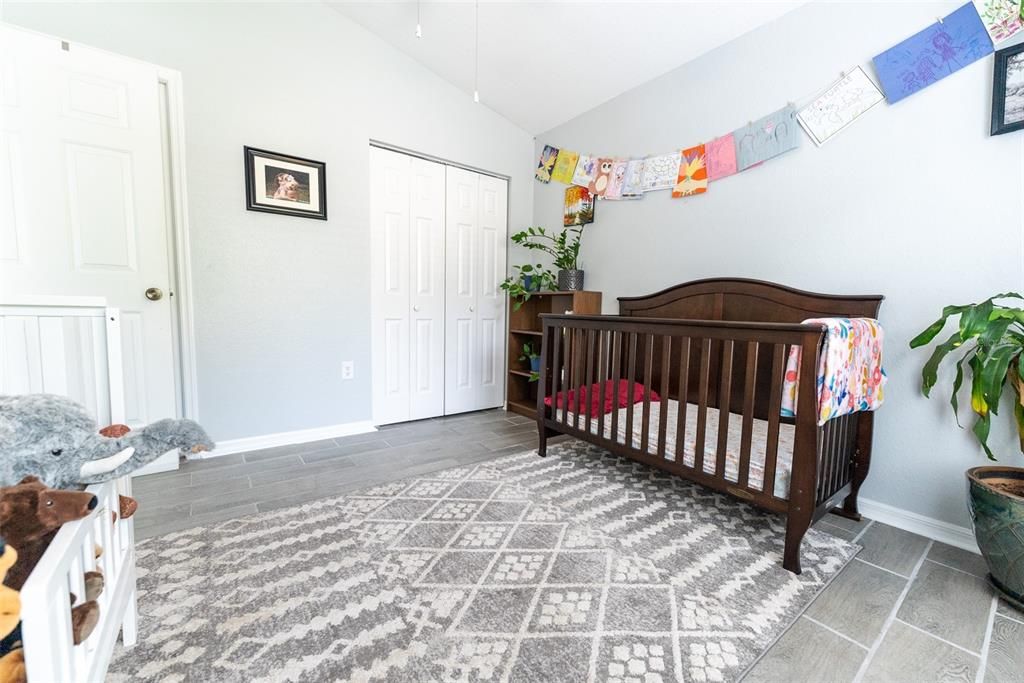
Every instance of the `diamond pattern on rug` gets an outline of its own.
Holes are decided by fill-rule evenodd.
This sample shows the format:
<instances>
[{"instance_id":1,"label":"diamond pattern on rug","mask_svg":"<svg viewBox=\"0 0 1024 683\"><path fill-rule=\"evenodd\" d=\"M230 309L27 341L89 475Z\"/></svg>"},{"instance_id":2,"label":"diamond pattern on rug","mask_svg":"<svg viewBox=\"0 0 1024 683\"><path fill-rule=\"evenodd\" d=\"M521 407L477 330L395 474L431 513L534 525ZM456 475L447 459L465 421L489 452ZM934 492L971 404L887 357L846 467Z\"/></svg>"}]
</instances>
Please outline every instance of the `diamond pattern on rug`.
<instances>
[{"instance_id":1,"label":"diamond pattern on rug","mask_svg":"<svg viewBox=\"0 0 1024 683\"><path fill-rule=\"evenodd\" d=\"M579 441L551 447L545 460L530 452L374 487L357 493L149 539L138 544L140 638L134 650L116 649L110 669L110 681L539 681L733 681L761 654L854 554L856 546L812 529L804 539L802 576L781 569L785 519Z\"/></svg>"}]
</instances>

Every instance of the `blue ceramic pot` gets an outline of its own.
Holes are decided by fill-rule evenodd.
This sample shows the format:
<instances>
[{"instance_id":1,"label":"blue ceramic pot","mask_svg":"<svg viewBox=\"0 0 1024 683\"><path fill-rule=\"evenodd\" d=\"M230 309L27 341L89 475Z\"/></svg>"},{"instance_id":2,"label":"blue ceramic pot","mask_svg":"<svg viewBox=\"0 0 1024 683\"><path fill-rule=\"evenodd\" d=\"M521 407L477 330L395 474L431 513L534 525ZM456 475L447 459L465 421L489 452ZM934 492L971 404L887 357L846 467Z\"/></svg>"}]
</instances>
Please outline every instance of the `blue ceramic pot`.
<instances>
[{"instance_id":1,"label":"blue ceramic pot","mask_svg":"<svg viewBox=\"0 0 1024 683\"><path fill-rule=\"evenodd\" d=\"M526 275L522 277L522 285L525 290L530 292L534 291L533 280L534 282L534 275Z\"/></svg>"},{"instance_id":2,"label":"blue ceramic pot","mask_svg":"<svg viewBox=\"0 0 1024 683\"><path fill-rule=\"evenodd\" d=\"M530 359L531 372L539 373L540 369L541 359L538 355L538 357Z\"/></svg>"},{"instance_id":3,"label":"blue ceramic pot","mask_svg":"<svg viewBox=\"0 0 1024 683\"><path fill-rule=\"evenodd\" d=\"M967 471L969 503L976 539L989 568L991 581L1008 599L1019 607L1024 608L1024 498L1006 490L1006 486L1024 486L1024 468L989 466L973 468Z\"/></svg>"}]
</instances>

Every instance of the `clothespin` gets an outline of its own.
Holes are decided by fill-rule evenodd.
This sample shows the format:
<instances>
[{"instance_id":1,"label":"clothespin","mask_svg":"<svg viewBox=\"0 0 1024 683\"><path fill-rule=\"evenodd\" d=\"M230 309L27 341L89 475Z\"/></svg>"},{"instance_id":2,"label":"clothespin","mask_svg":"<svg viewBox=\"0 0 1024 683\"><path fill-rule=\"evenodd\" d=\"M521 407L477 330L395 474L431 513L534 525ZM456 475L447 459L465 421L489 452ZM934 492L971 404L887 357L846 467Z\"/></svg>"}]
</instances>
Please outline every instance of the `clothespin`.
<instances>
[{"instance_id":1,"label":"clothespin","mask_svg":"<svg viewBox=\"0 0 1024 683\"><path fill-rule=\"evenodd\" d=\"M944 23L943 19L941 16L937 16L939 17L936 17L937 21L940 25Z\"/></svg>"}]
</instances>

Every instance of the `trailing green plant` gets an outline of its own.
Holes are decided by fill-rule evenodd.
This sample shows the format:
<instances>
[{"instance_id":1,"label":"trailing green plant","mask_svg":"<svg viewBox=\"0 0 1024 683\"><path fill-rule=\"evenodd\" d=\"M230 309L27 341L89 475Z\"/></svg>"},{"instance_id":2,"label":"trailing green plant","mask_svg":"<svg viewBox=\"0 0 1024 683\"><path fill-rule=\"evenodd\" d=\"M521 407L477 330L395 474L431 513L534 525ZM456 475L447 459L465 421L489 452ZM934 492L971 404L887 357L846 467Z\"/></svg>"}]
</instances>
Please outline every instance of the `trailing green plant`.
<instances>
[{"instance_id":1,"label":"trailing green plant","mask_svg":"<svg viewBox=\"0 0 1024 683\"><path fill-rule=\"evenodd\" d=\"M539 263L513 266L515 273L499 285L511 298L513 302L513 310L518 310L535 293L541 291L554 290L557 286L556 276L548 269ZM526 278L531 278L530 288L525 287Z\"/></svg>"},{"instance_id":2,"label":"trailing green plant","mask_svg":"<svg viewBox=\"0 0 1024 683\"><path fill-rule=\"evenodd\" d=\"M549 232L540 226L528 228L511 236L513 243L529 249L542 251L550 255L556 268L562 270L578 270L578 260L583 230L583 226L568 228L559 233Z\"/></svg>"},{"instance_id":3,"label":"trailing green plant","mask_svg":"<svg viewBox=\"0 0 1024 683\"><path fill-rule=\"evenodd\" d=\"M540 357L539 349L535 351L531 343L525 342L522 346L522 352L518 359L518 360L531 362ZM532 383L539 381L539 373L532 370L532 364L528 381Z\"/></svg>"},{"instance_id":4,"label":"trailing green plant","mask_svg":"<svg viewBox=\"0 0 1024 683\"><path fill-rule=\"evenodd\" d=\"M924 346L936 338L951 318L959 316L959 327L945 340L937 345L922 370L922 392L927 397L936 383L941 362L952 352L967 349L956 362L950 402L959 426L958 392L963 384L965 363L971 372L971 410L977 415L972 431L990 460L996 460L987 442L991 426L991 415L998 415L999 403L1005 384L1009 383L1015 392L1013 414L1022 452L1024 452L1024 329L1024 309L996 304L999 299L1024 299L1019 293L1007 292L992 297L980 303L944 307L941 317L910 342L911 349Z\"/></svg>"},{"instance_id":5,"label":"trailing green plant","mask_svg":"<svg viewBox=\"0 0 1024 683\"><path fill-rule=\"evenodd\" d=\"M540 356L539 351L534 351L530 343L528 341L522 345L522 353L517 360L524 361L531 361Z\"/></svg>"}]
</instances>

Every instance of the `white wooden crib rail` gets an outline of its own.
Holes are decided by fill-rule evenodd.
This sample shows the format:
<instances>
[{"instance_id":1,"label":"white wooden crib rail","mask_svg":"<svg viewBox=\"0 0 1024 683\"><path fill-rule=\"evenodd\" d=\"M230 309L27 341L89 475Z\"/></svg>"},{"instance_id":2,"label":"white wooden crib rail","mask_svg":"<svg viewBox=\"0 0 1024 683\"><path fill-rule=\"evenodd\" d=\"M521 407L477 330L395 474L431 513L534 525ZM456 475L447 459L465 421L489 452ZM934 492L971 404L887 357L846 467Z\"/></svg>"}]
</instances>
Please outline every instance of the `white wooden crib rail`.
<instances>
[{"instance_id":1,"label":"white wooden crib rail","mask_svg":"<svg viewBox=\"0 0 1024 683\"><path fill-rule=\"evenodd\" d=\"M114 521L112 514L119 510L119 494L130 495L130 479L126 478L91 486L86 490L97 496L98 504L88 517L63 526L22 588L22 631L28 680L32 683L52 681L81 683L103 681L119 630L126 648L136 643L136 606L134 541L132 519ZM91 636L78 646L72 642L70 594L75 595L79 604L84 598L84 572L101 570L106 585L97 600L99 607L99 621Z\"/></svg>"},{"instance_id":2,"label":"white wooden crib rail","mask_svg":"<svg viewBox=\"0 0 1024 683\"><path fill-rule=\"evenodd\" d=\"M137 622L133 520L114 520L111 513L119 511L119 494L130 495L130 478L89 486L99 503L87 518L63 525L21 590L22 637L29 683L75 683L103 681L119 631L127 648L135 643ZM67 395L91 409L101 425L125 422L119 313L96 297L42 297L0 301L0 394L49 393ZM70 593L84 601L84 572L98 569L104 576L104 590L98 598L99 620L91 635L79 646L72 643ZM96 548L103 549L97 560Z\"/></svg>"}]
</instances>

